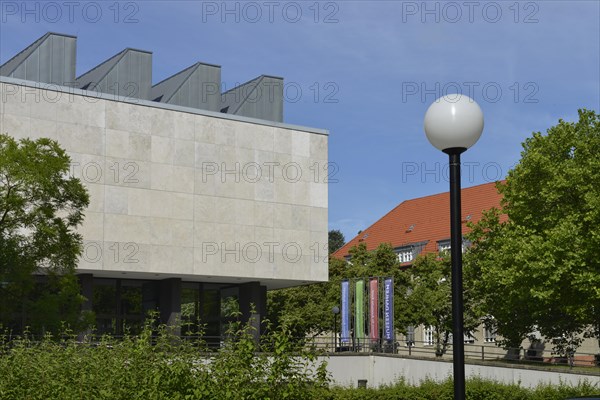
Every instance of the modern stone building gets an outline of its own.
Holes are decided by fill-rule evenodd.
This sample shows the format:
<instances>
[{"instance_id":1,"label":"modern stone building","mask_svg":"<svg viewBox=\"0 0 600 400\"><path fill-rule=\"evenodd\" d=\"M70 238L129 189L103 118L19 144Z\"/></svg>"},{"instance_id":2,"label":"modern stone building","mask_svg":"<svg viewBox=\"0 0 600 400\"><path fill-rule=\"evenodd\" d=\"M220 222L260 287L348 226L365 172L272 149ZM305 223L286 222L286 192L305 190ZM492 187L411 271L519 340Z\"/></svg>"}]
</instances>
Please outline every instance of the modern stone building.
<instances>
[{"instance_id":1,"label":"modern stone building","mask_svg":"<svg viewBox=\"0 0 600 400\"><path fill-rule=\"evenodd\" d=\"M313 172L327 168L328 131L283 124L283 79L264 75L221 94L220 66L198 63L152 86L152 53L128 48L77 78L75 74L76 36L48 33L0 67L0 131L17 138L49 137L58 141L72 157L71 173L82 180L92 197L81 231L85 247L78 269L83 294L87 299L84 307L95 312L99 332L122 333L124 324L136 331L148 310L158 310L164 323L201 321L208 324L206 335L220 335L229 309L238 307L245 319L251 316L251 304L258 320L266 313L266 290L327 281L327 219L328 193L325 178Z\"/></svg>"}]
</instances>

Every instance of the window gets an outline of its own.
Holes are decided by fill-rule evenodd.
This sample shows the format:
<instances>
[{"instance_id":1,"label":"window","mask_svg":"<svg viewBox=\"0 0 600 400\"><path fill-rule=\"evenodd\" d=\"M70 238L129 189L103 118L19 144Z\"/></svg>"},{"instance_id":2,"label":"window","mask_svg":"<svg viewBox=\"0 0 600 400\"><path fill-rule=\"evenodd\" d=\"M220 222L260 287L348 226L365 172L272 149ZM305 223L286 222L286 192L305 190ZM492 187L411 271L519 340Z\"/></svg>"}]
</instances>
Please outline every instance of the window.
<instances>
[{"instance_id":1,"label":"window","mask_svg":"<svg viewBox=\"0 0 600 400\"><path fill-rule=\"evenodd\" d=\"M122 334L126 332L133 334L137 334L142 331L144 318L148 311L156 309L158 292L154 281L118 279L94 278L93 283L92 309L96 317L96 328L98 333Z\"/></svg>"},{"instance_id":2,"label":"window","mask_svg":"<svg viewBox=\"0 0 600 400\"><path fill-rule=\"evenodd\" d=\"M396 250L398 255L398 258L401 263L408 262L412 261L414 257L414 252L412 246L407 246L409 247L403 247Z\"/></svg>"},{"instance_id":3,"label":"window","mask_svg":"<svg viewBox=\"0 0 600 400\"><path fill-rule=\"evenodd\" d=\"M190 282L183 282L181 292L181 317L182 333L186 335L194 335L201 333L210 338L210 345L214 344L215 338L221 334L220 326L222 306L220 294L220 285L204 283ZM227 307L231 304L224 304L223 307ZM223 301L232 301L227 299Z\"/></svg>"},{"instance_id":4,"label":"window","mask_svg":"<svg viewBox=\"0 0 600 400\"><path fill-rule=\"evenodd\" d=\"M466 344L472 344L476 341L472 332L465 332L463 335L463 342Z\"/></svg>"},{"instance_id":5,"label":"window","mask_svg":"<svg viewBox=\"0 0 600 400\"><path fill-rule=\"evenodd\" d=\"M408 326L407 328L406 341L406 345L407 347L411 347L414 346L415 342L415 333L414 326Z\"/></svg>"},{"instance_id":6,"label":"window","mask_svg":"<svg viewBox=\"0 0 600 400\"><path fill-rule=\"evenodd\" d=\"M438 252L450 251L451 246L450 244L450 240L445 240L443 241L438 241Z\"/></svg>"},{"instance_id":7,"label":"window","mask_svg":"<svg viewBox=\"0 0 600 400\"><path fill-rule=\"evenodd\" d=\"M449 239L447 240L442 240L437 242L438 244L438 252L450 251L451 249L451 243ZM471 246L471 242L463 238L462 245L462 252L464 253L466 249L470 247Z\"/></svg>"},{"instance_id":8,"label":"window","mask_svg":"<svg viewBox=\"0 0 600 400\"><path fill-rule=\"evenodd\" d=\"M473 332L464 332L463 335L463 343L466 344L472 344L475 342L475 338L473 334ZM453 335L451 332L448 336L448 341L449 343L453 343Z\"/></svg>"},{"instance_id":9,"label":"window","mask_svg":"<svg viewBox=\"0 0 600 400\"><path fill-rule=\"evenodd\" d=\"M484 341L487 343L495 343L496 341L496 330L493 328L489 328L484 326Z\"/></svg>"},{"instance_id":10,"label":"window","mask_svg":"<svg viewBox=\"0 0 600 400\"><path fill-rule=\"evenodd\" d=\"M434 328L433 326L429 326L424 328L423 333L423 338L424 346L433 346L434 344Z\"/></svg>"},{"instance_id":11,"label":"window","mask_svg":"<svg viewBox=\"0 0 600 400\"><path fill-rule=\"evenodd\" d=\"M399 254L399 258L400 262L408 262L412 261L413 257L412 251L404 251L400 253Z\"/></svg>"}]
</instances>

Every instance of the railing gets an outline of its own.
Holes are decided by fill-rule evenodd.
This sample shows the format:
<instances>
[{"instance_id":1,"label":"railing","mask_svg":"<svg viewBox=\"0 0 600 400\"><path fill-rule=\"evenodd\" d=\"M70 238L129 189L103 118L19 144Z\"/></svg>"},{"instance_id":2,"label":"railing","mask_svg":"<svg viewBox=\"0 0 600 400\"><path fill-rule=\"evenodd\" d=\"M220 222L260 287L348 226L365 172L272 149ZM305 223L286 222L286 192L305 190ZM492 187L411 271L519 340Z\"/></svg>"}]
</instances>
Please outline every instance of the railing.
<instances>
[{"instance_id":1,"label":"railing","mask_svg":"<svg viewBox=\"0 0 600 400\"><path fill-rule=\"evenodd\" d=\"M365 338L351 338L344 340L330 336L301 337L295 340L299 348L319 350L329 354L356 353L389 354L407 357L439 359L452 359L452 346L449 342L444 350L437 348L435 343L418 341L388 341L380 339L376 340ZM589 367L594 371L599 371L600 363L600 354L577 352L573 353L568 356L553 353L551 349L542 347L534 348L512 348L506 349L498 347L493 342L481 344L464 343L465 360L496 361L511 363L518 363L549 366L558 365L573 367ZM211 352L218 351L228 339L224 336L180 336L180 339L198 345L200 352ZM98 346L104 343L111 345L125 337L121 335L111 335L109 342L102 342L102 337L97 335L91 335L86 337L84 341L76 342L80 345ZM41 341L41 337L28 336L31 344ZM153 345L157 342L158 337L151 337ZM17 337L5 338L10 343ZM56 339L66 341L66 337ZM269 352L268 346L263 351Z\"/></svg>"},{"instance_id":2,"label":"railing","mask_svg":"<svg viewBox=\"0 0 600 400\"><path fill-rule=\"evenodd\" d=\"M481 344L465 343L464 348L465 359L485 361L499 361L509 363L518 363L549 366L554 365L561 365L573 367L600 367L600 354L596 354L576 351L568 356L554 353L551 348L512 348L506 349L496 346L493 342ZM393 354L402 356L441 359L451 359L453 354L450 342L443 351L437 348L435 343L418 341L407 342L403 341L390 342L382 340L361 339L351 338L343 342L338 338L316 337L305 341L305 345L331 353L360 353Z\"/></svg>"}]
</instances>

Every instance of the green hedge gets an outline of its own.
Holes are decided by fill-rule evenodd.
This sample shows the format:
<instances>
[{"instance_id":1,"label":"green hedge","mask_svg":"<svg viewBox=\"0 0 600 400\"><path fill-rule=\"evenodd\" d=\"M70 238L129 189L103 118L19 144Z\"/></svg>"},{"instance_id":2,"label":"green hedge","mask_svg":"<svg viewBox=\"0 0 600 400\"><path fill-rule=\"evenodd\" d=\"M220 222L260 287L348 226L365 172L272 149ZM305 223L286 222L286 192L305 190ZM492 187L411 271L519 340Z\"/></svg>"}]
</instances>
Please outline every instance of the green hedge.
<instances>
[{"instance_id":1,"label":"green hedge","mask_svg":"<svg viewBox=\"0 0 600 400\"><path fill-rule=\"evenodd\" d=\"M218 352L210 353L202 341L184 341L168 333L168 328L147 326L141 335L116 341L108 337L101 338L100 342L77 342L74 337L59 339L48 336L41 341L35 342L26 337L8 342L5 337L0 344L0 400L44 399L61 400L81 399L142 400L165 399L173 400L196 399L234 400L247 399L317 399L317 390L326 387L328 382L324 363L318 363L315 352L299 349L286 328L265 335L261 343L257 345L250 325L233 324L227 333L228 338ZM158 331L158 337L152 337Z\"/></svg>"},{"instance_id":2,"label":"green hedge","mask_svg":"<svg viewBox=\"0 0 600 400\"><path fill-rule=\"evenodd\" d=\"M250 327L234 324L228 333L228 339L218 352L207 355L204 343L183 341L169 334L165 327L158 328L158 339L151 338L157 328L148 326L141 335L116 341L106 336L96 343L89 342L79 343L72 337L60 340L49 336L39 342L30 341L27 337L9 342L5 340L0 341L0 400L90 399L140 400L165 399L173 400L210 399L220 400L233 399L348 400L352 399L381 400L404 399L408 400L427 399L436 400L453 399L453 389L451 380L440 383L426 381L415 387L399 381L396 385L377 389L357 389L330 387L325 364L317 361L317 352L299 349L286 329L267 334L259 345L254 341ZM467 399L472 400L550 400L599 393L600 389L589 384L582 384L578 386L540 387L534 390L475 379L467 381Z\"/></svg>"},{"instance_id":3,"label":"green hedge","mask_svg":"<svg viewBox=\"0 0 600 400\"><path fill-rule=\"evenodd\" d=\"M540 386L535 389L528 389L515 385L509 385L481 379L469 379L466 385L466 399L471 400L563 400L570 397L596 394L600 393L600 388L588 383L583 383L576 387L566 385L554 386ZM334 388L321 398L331 400L453 400L453 384L450 379L444 382L423 381L419 386L408 385L404 381L392 386L376 389L358 389Z\"/></svg>"}]
</instances>

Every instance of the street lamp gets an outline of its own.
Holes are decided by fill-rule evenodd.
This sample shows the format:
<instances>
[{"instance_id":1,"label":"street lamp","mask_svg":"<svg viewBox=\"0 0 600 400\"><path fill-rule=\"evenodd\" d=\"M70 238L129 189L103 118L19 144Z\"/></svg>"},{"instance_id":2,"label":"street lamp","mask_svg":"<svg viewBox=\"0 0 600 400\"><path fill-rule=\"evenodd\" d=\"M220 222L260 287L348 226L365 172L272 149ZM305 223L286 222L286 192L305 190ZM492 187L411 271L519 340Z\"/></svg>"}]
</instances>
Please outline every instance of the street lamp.
<instances>
[{"instance_id":1,"label":"street lamp","mask_svg":"<svg viewBox=\"0 0 600 400\"><path fill-rule=\"evenodd\" d=\"M472 99L466 96L457 94L443 96L435 101L427 110L424 121L424 129L427 137L433 146L449 155L450 177L450 203L451 237L452 291L453 351L454 398L458 400L465 400L465 382L463 316L462 247L461 206L460 154L475 144L481 135L484 125L483 114L477 103Z\"/></svg>"},{"instance_id":2,"label":"street lamp","mask_svg":"<svg viewBox=\"0 0 600 400\"><path fill-rule=\"evenodd\" d=\"M340 310L338 306L334 306L332 309L332 312L334 316L334 327L333 334L334 338L333 343L334 341L334 352L336 352L337 348L337 315L339 314Z\"/></svg>"}]
</instances>

